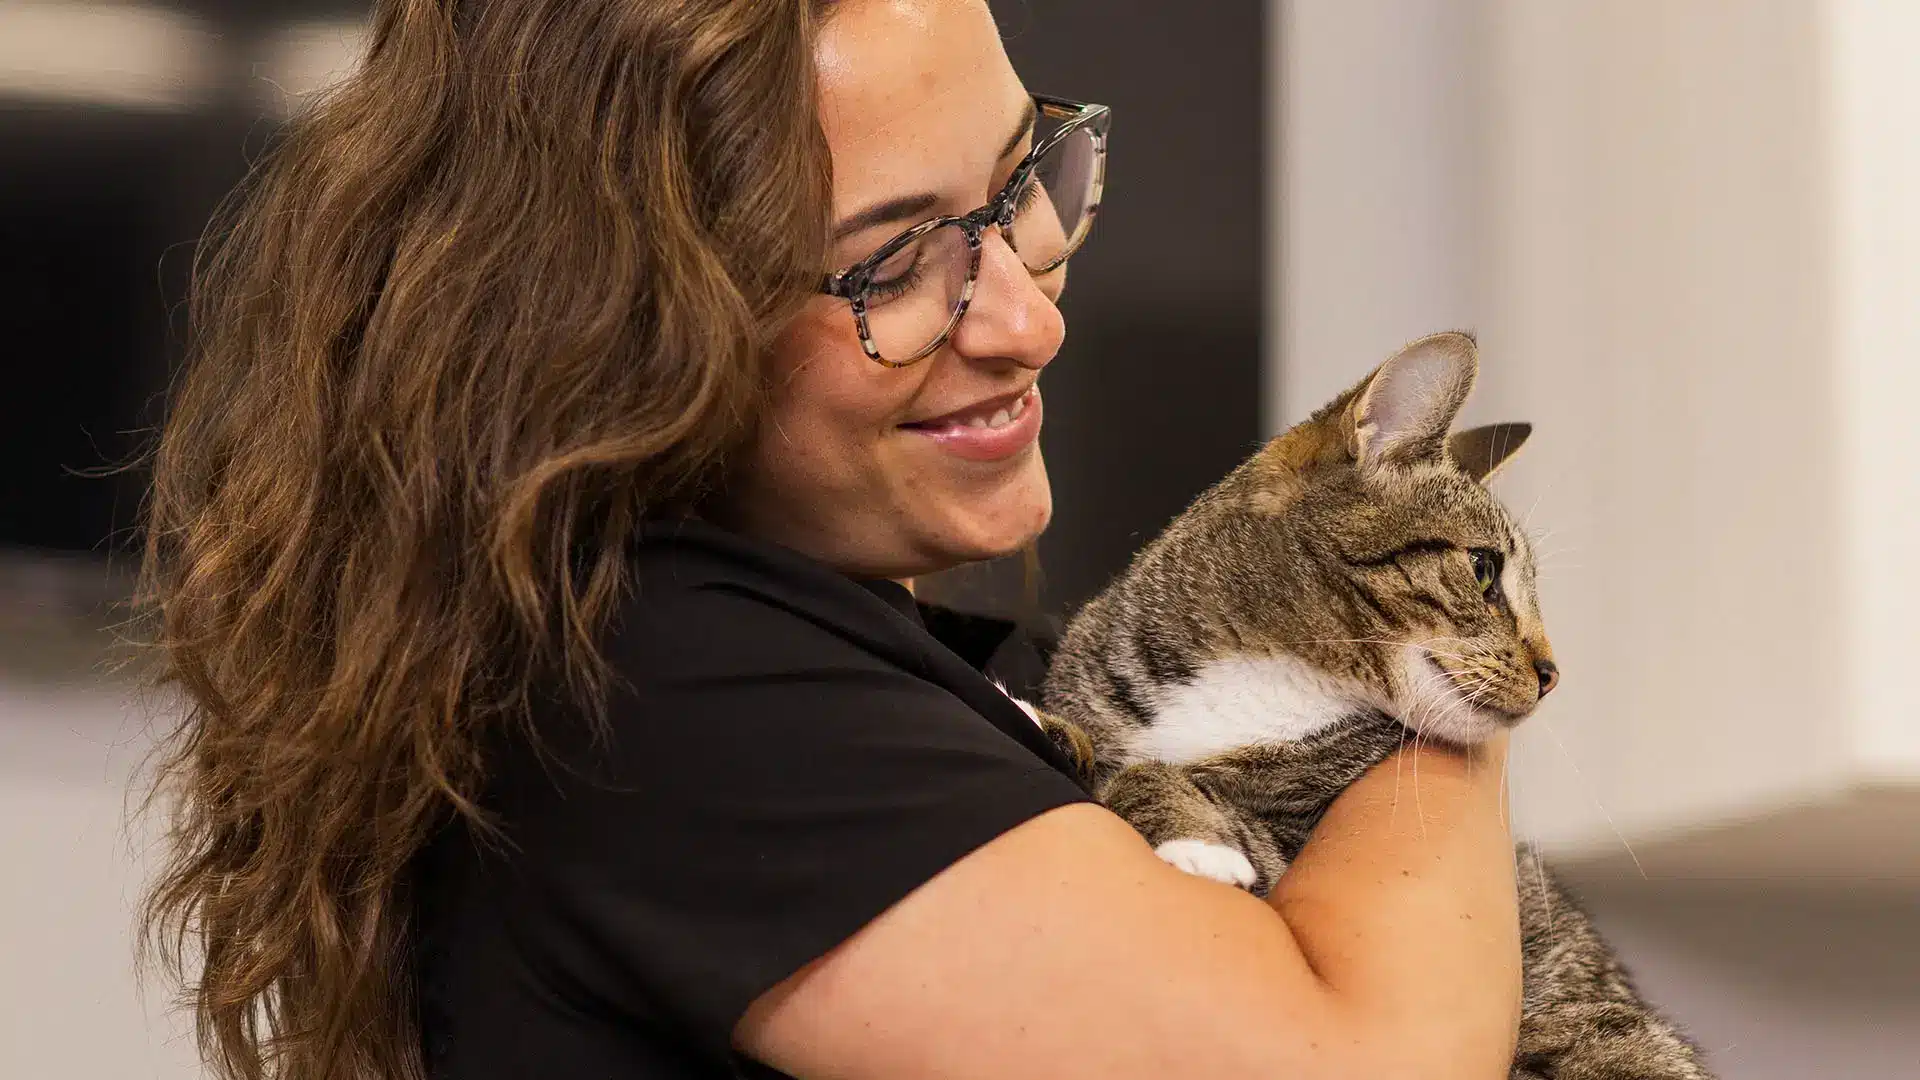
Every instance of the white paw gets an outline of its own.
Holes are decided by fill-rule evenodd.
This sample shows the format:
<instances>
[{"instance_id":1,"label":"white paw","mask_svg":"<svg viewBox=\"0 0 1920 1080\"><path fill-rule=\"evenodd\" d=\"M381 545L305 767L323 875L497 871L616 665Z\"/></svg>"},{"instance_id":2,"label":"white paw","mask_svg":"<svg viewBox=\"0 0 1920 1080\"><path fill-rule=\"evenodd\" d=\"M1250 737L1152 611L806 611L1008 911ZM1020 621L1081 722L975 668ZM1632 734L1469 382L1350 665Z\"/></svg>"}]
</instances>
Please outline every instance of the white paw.
<instances>
[{"instance_id":1,"label":"white paw","mask_svg":"<svg viewBox=\"0 0 1920 1080\"><path fill-rule=\"evenodd\" d=\"M1187 873L1242 888L1251 888L1257 874L1248 859L1236 850L1206 841L1194 839L1178 839L1163 843L1155 849L1156 855L1169 864Z\"/></svg>"}]
</instances>

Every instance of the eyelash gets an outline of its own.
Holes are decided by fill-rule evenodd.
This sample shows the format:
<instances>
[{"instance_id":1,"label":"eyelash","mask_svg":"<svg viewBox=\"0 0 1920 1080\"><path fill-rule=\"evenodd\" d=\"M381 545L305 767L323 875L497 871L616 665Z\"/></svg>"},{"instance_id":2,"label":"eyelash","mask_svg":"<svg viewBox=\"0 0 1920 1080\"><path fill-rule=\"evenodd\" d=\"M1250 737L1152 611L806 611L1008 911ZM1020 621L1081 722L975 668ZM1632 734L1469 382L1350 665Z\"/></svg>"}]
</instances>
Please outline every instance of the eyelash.
<instances>
[{"instance_id":1,"label":"eyelash","mask_svg":"<svg viewBox=\"0 0 1920 1080\"><path fill-rule=\"evenodd\" d=\"M876 280L870 281L867 288L867 303L876 305L885 303L910 293L924 279L922 251L916 246L912 265L895 277L884 281Z\"/></svg>"},{"instance_id":2,"label":"eyelash","mask_svg":"<svg viewBox=\"0 0 1920 1080\"><path fill-rule=\"evenodd\" d=\"M1042 189L1042 182L1035 176L1023 188L1015 201L1015 211L1016 215L1031 208Z\"/></svg>"},{"instance_id":3,"label":"eyelash","mask_svg":"<svg viewBox=\"0 0 1920 1080\"><path fill-rule=\"evenodd\" d=\"M870 304L880 305L905 295L918 286L924 277L921 252L916 247L914 264L893 279L869 281L866 298ZM1042 189L1042 183L1036 178L1032 178L1020 191L1014 202L1014 211L1016 216L1028 210L1035 204Z\"/></svg>"}]
</instances>

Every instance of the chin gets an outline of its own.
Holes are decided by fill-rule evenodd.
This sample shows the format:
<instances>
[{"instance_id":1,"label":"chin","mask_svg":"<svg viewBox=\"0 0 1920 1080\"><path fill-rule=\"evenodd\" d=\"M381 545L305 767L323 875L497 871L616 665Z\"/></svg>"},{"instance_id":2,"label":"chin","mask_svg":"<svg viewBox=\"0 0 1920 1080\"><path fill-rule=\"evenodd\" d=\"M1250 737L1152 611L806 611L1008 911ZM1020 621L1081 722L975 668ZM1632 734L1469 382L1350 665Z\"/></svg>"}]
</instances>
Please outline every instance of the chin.
<instances>
[{"instance_id":1,"label":"chin","mask_svg":"<svg viewBox=\"0 0 1920 1080\"><path fill-rule=\"evenodd\" d=\"M957 562L985 561L1013 555L1032 545L1050 523L1052 508L1050 486L1043 462L1037 451L1019 471L985 491L956 493L939 517L946 525L935 530Z\"/></svg>"},{"instance_id":2,"label":"chin","mask_svg":"<svg viewBox=\"0 0 1920 1080\"><path fill-rule=\"evenodd\" d=\"M1398 709L1402 722L1421 737L1456 746L1472 746L1516 725L1523 718L1472 701L1426 649L1410 644L1402 647L1399 662L1402 689Z\"/></svg>"}]
</instances>

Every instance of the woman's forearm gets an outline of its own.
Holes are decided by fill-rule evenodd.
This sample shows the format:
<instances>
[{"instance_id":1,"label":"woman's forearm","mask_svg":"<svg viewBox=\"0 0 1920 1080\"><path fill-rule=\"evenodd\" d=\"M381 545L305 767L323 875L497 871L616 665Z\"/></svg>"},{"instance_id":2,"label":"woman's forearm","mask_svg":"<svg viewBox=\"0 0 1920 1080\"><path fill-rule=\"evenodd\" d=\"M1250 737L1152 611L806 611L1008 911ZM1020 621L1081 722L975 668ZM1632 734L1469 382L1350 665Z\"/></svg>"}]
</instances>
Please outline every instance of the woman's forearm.
<instances>
[{"instance_id":1,"label":"woman's forearm","mask_svg":"<svg viewBox=\"0 0 1920 1080\"><path fill-rule=\"evenodd\" d=\"M1309 963L1354 1022L1356 1031L1393 1031L1410 1047L1452 1046L1446 1056L1415 1064L1421 1076L1504 1077L1508 1073L1520 1006L1520 956L1513 852L1505 796L1506 737L1469 752L1434 747L1408 748L1366 774L1336 801L1276 888L1270 901L1288 923Z\"/></svg>"}]
</instances>

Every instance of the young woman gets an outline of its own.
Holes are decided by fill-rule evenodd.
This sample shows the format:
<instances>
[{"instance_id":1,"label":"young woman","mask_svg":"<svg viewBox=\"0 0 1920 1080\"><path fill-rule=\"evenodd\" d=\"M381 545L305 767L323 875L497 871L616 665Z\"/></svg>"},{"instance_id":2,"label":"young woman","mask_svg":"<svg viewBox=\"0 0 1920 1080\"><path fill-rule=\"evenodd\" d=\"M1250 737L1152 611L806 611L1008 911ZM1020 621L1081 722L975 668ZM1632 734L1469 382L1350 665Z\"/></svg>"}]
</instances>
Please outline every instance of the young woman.
<instances>
[{"instance_id":1,"label":"young woman","mask_svg":"<svg viewBox=\"0 0 1920 1080\"><path fill-rule=\"evenodd\" d=\"M687 1077L1014 1078L1505 1076L1520 996L1512 853L1501 800L1504 751L1417 750L1374 771L1339 801L1269 903L1172 869L1077 787L1033 727L985 677L1026 658L1018 637L917 606L906 585L916 576L1022 550L1050 518L1038 379L1061 345L1067 261L1092 226L1106 161L1106 109L1030 93L1009 65L984 0L380 0L365 71L286 132L229 214L197 282L195 347L158 454L147 563L166 673L189 705L165 774L178 817L171 862L152 899L151 925L190 959L203 1047L218 1076L317 1078Z\"/></svg>"}]
</instances>

